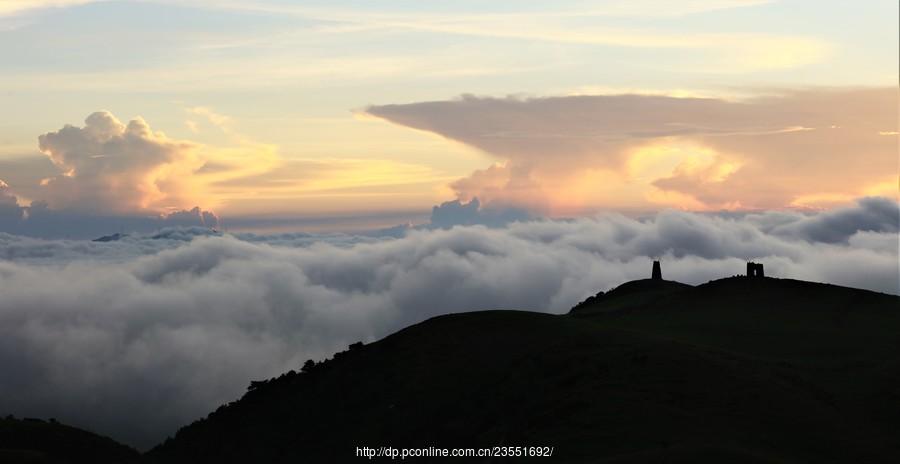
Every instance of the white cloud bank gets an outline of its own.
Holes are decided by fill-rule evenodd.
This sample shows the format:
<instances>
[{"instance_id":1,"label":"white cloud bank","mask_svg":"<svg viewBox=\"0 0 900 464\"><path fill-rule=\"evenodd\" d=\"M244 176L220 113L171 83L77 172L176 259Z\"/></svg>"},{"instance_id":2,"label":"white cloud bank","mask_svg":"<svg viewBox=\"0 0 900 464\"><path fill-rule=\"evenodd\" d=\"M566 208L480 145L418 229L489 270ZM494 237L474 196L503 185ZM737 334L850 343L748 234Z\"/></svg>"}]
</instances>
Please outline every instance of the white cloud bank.
<instances>
[{"instance_id":1,"label":"white cloud bank","mask_svg":"<svg viewBox=\"0 0 900 464\"><path fill-rule=\"evenodd\" d=\"M132 236L107 243L39 240L0 233L0 414L52 417L89 428L139 446L151 446L186 423L239 396L251 379L265 378L298 366L307 358L324 358L358 340L370 341L428 317L449 312L502 308L562 313L587 296L650 273L650 257L662 257L664 277L694 284L743 272L745 260L763 261L768 275L813 280L898 293L898 205L891 199L868 198L849 208L813 215L786 213L714 215L667 211L641 221L614 214L567 221L515 222L499 229L474 226L412 231L398 240L367 237L292 235L219 235L199 229L171 230L156 236Z\"/></svg>"}]
</instances>

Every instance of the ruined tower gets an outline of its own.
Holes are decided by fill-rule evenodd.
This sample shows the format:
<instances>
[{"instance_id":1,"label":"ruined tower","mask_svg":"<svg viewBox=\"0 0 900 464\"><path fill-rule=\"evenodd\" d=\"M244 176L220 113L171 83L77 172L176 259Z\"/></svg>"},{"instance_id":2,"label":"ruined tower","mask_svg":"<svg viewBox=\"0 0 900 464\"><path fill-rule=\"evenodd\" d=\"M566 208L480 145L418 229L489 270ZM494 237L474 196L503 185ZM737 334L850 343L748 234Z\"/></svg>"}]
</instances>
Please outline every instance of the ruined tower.
<instances>
[{"instance_id":1,"label":"ruined tower","mask_svg":"<svg viewBox=\"0 0 900 464\"><path fill-rule=\"evenodd\" d=\"M661 268L660 263L659 261L653 261L652 273L651 278L653 280L662 280Z\"/></svg>"},{"instance_id":2,"label":"ruined tower","mask_svg":"<svg viewBox=\"0 0 900 464\"><path fill-rule=\"evenodd\" d=\"M747 262L747 270L746 277L765 277L763 264L761 263Z\"/></svg>"}]
</instances>

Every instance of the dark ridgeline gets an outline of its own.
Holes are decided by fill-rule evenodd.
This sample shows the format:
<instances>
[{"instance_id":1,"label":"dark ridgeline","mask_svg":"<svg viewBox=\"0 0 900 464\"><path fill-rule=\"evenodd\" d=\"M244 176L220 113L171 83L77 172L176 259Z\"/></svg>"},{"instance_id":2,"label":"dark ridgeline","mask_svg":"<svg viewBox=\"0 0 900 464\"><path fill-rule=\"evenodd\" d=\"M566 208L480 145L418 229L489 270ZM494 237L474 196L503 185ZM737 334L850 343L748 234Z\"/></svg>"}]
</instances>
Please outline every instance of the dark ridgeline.
<instances>
[{"instance_id":1,"label":"dark ridgeline","mask_svg":"<svg viewBox=\"0 0 900 464\"><path fill-rule=\"evenodd\" d=\"M651 279L654 280L662 280L661 266L659 261L655 260L653 263Z\"/></svg>"},{"instance_id":2,"label":"dark ridgeline","mask_svg":"<svg viewBox=\"0 0 900 464\"><path fill-rule=\"evenodd\" d=\"M762 263L748 262L747 264L747 268L746 277L765 277L764 268Z\"/></svg>"}]
</instances>

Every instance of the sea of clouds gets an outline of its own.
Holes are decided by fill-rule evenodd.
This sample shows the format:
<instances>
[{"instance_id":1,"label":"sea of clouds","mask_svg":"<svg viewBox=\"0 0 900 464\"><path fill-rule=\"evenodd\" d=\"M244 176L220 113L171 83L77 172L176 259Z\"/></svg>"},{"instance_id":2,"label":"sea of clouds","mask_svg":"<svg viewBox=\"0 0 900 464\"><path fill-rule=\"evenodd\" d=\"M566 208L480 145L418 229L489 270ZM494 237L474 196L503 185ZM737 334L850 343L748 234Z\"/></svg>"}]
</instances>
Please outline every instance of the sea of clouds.
<instances>
[{"instance_id":1,"label":"sea of clouds","mask_svg":"<svg viewBox=\"0 0 900 464\"><path fill-rule=\"evenodd\" d=\"M893 199L865 198L852 207L816 214L784 213L704 214L669 211L641 219L612 214L572 220L528 220L495 227L479 225L411 228L399 236L328 234L224 234L200 228L168 229L149 235L127 235L113 241L45 240L0 233L0 414L54 418L108 435L141 448L153 446L181 426L242 395L249 382L296 368L307 358L322 359L356 341L373 341L408 325L444 313L489 309L519 309L563 313L586 297L629 280L649 277L651 257L662 259L664 278L695 284L743 272L746 260L765 262L767 275L832 283L900 294L898 267L899 206Z\"/></svg>"}]
</instances>

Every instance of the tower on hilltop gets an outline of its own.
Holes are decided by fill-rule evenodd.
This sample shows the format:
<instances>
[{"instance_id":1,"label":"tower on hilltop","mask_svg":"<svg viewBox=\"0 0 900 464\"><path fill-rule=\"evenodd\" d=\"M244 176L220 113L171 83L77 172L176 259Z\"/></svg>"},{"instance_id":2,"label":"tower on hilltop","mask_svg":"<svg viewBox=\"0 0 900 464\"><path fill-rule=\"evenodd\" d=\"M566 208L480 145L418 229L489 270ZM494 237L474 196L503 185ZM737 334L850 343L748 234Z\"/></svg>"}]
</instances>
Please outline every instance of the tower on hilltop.
<instances>
[{"instance_id":1,"label":"tower on hilltop","mask_svg":"<svg viewBox=\"0 0 900 464\"><path fill-rule=\"evenodd\" d=\"M765 277L764 268L762 263L747 262L747 270L746 277Z\"/></svg>"}]
</instances>

